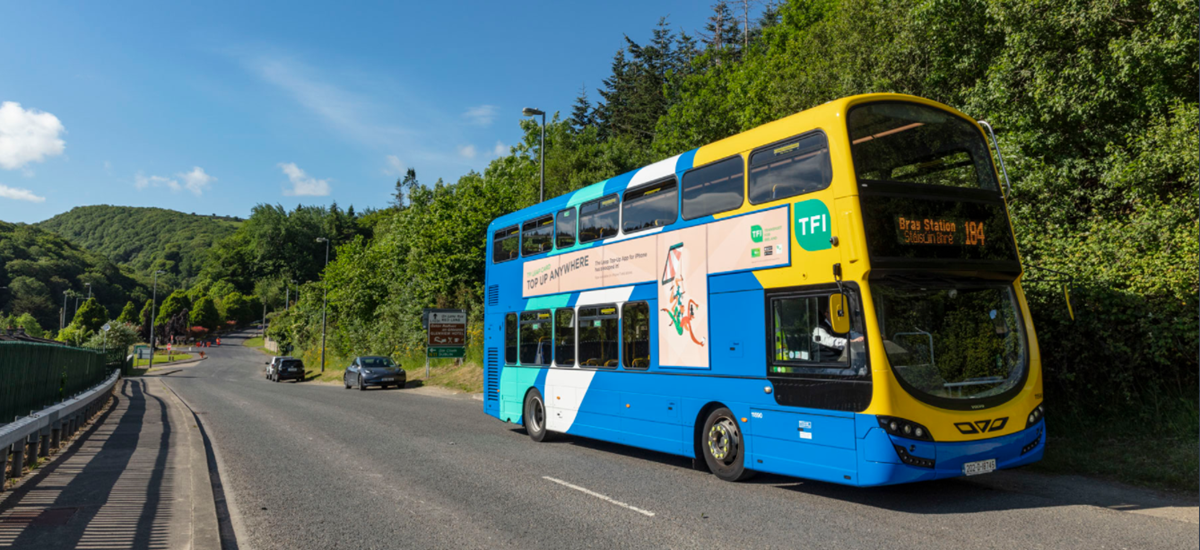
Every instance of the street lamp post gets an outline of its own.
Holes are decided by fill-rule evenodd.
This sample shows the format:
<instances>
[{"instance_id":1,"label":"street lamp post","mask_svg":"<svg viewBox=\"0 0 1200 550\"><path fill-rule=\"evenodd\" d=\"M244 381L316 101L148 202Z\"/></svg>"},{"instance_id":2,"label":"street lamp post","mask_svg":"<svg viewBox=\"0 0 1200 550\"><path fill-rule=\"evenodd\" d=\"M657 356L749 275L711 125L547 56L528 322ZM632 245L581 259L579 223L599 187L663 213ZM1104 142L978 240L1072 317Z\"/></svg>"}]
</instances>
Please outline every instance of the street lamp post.
<instances>
[{"instance_id":1,"label":"street lamp post","mask_svg":"<svg viewBox=\"0 0 1200 550\"><path fill-rule=\"evenodd\" d=\"M545 130L545 112L535 108L527 108L522 111L525 116L535 116L540 115L542 119L541 124L541 134L539 148L540 180L539 195L539 202L544 201L544 152Z\"/></svg>"},{"instance_id":2,"label":"street lamp post","mask_svg":"<svg viewBox=\"0 0 1200 550\"><path fill-rule=\"evenodd\" d=\"M153 280L152 303L151 317L150 346L151 352L147 371L153 367L153 363L155 348L155 317L157 282L157 275L165 272L161 270L159 270L154 272Z\"/></svg>"},{"instance_id":3,"label":"street lamp post","mask_svg":"<svg viewBox=\"0 0 1200 550\"><path fill-rule=\"evenodd\" d=\"M88 299L90 300L92 297L92 287L91 283L85 283L86 288L87 286L88 292Z\"/></svg>"},{"instance_id":4,"label":"street lamp post","mask_svg":"<svg viewBox=\"0 0 1200 550\"><path fill-rule=\"evenodd\" d=\"M321 360L321 372L323 373L325 369L326 330L327 285L327 280L324 279L324 273L322 273L323 293L322 320L322 337ZM329 239L322 237L317 237L316 242L325 243L325 267L327 270L329 257Z\"/></svg>"},{"instance_id":5,"label":"street lamp post","mask_svg":"<svg viewBox=\"0 0 1200 550\"><path fill-rule=\"evenodd\" d=\"M69 295L71 291L69 290L63 290L64 299L64 303L62 311L60 317L60 333L65 329L65 325L67 301Z\"/></svg>"}]
</instances>

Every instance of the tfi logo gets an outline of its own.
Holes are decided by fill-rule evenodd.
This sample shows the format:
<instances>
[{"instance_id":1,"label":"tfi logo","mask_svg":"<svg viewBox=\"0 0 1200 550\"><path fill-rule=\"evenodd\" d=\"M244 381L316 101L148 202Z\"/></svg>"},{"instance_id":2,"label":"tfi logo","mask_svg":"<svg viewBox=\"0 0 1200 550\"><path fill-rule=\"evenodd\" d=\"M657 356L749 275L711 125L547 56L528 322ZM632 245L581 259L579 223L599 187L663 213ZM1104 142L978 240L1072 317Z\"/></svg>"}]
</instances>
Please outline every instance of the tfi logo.
<instances>
[{"instance_id":1,"label":"tfi logo","mask_svg":"<svg viewBox=\"0 0 1200 550\"><path fill-rule=\"evenodd\" d=\"M751 228L751 238L752 242L757 243L762 242L763 238L763 231L760 225L753 225Z\"/></svg>"},{"instance_id":2,"label":"tfi logo","mask_svg":"<svg viewBox=\"0 0 1200 550\"><path fill-rule=\"evenodd\" d=\"M795 231L794 235L799 245L806 251L817 251L831 248L830 237L830 217L828 209L822 201L814 199L794 204L795 214Z\"/></svg>"}]
</instances>

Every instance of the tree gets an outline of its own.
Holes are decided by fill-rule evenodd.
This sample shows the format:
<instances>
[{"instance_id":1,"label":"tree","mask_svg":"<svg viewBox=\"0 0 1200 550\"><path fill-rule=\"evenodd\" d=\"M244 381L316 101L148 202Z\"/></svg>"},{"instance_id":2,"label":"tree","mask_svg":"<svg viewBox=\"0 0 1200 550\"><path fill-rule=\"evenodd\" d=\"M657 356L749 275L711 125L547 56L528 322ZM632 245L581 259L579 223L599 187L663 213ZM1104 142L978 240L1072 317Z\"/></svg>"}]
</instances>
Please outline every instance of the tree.
<instances>
[{"instance_id":1,"label":"tree","mask_svg":"<svg viewBox=\"0 0 1200 550\"><path fill-rule=\"evenodd\" d=\"M238 325L247 323L255 318L258 312L251 309L250 302L243 294L235 291L224 297L220 303L220 316L223 321L235 321Z\"/></svg>"},{"instance_id":2,"label":"tree","mask_svg":"<svg viewBox=\"0 0 1200 550\"><path fill-rule=\"evenodd\" d=\"M24 330L26 334L38 338L42 338L45 332L38 323L35 317L27 312L12 319L12 323L15 328L20 328Z\"/></svg>"},{"instance_id":3,"label":"tree","mask_svg":"<svg viewBox=\"0 0 1200 550\"><path fill-rule=\"evenodd\" d=\"M190 313L189 323L193 326L200 326L210 330L216 330L221 326L222 322L221 317L213 300L206 296L196 302Z\"/></svg>"},{"instance_id":4,"label":"tree","mask_svg":"<svg viewBox=\"0 0 1200 550\"><path fill-rule=\"evenodd\" d=\"M139 333L144 341L149 342L151 341L151 336L150 332L152 324L152 315L153 303L151 299L147 299L139 315Z\"/></svg>"},{"instance_id":5,"label":"tree","mask_svg":"<svg viewBox=\"0 0 1200 550\"><path fill-rule=\"evenodd\" d=\"M125 323L114 323L107 333L100 332L93 335L82 346L98 349L121 349L128 352L130 347L139 340L139 335L137 329L134 325Z\"/></svg>"},{"instance_id":6,"label":"tree","mask_svg":"<svg viewBox=\"0 0 1200 550\"><path fill-rule=\"evenodd\" d=\"M176 290L169 295L158 308L155 323L161 325L165 325L169 323L172 317L176 316L179 312L188 310L191 306L191 302L184 290Z\"/></svg>"},{"instance_id":7,"label":"tree","mask_svg":"<svg viewBox=\"0 0 1200 550\"><path fill-rule=\"evenodd\" d=\"M118 323L135 324L137 323L137 317L138 313L132 300L127 302L117 320Z\"/></svg>"},{"instance_id":8,"label":"tree","mask_svg":"<svg viewBox=\"0 0 1200 550\"><path fill-rule=\"evenodd\" d=\"M90 298L82 305L74 317L71 326L79 328L91 333L97 332L108 319L108 314L104 307L99 304L96 298Z\"/></svg>"},{"instance_id":9,"label":"tree","mask_svg":"<svg viewBox=\"0 0 1200 550\"><path fill-rule=\"evenodd\" d=\"M590 127L594 124L593 113L593 108L587 97L587 92L586 85L583 85L577 97L573 106L570 122L573 128L577 131Z\"/></svg>"},{"instance_id":10,"label":"tree","mask_svg":"<svg viewBox=\"0 0 1200 550\"><path fill-rule=\"evenodd\" d=\"M398 208L404 208L410 203L406 202L406 197L411 198L413 192L419 185L415 168L409 167L402 179L398 179L395 185L395 189L393 195L393 205Z\"/></svg>"}]
</instances>

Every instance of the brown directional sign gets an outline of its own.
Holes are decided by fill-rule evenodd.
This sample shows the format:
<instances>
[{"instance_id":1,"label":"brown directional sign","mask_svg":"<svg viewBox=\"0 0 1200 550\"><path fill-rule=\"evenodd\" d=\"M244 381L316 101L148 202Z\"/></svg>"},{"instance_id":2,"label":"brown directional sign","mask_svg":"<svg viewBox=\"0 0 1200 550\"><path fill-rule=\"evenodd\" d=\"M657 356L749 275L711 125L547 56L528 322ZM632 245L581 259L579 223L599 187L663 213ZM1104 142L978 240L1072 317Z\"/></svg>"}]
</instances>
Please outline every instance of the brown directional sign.
<instances>
[{"instance_id":1,"label":"brown directional sign","mask_svg":"<svg viewBox=\"0 0 1200 550\"><path fill-rule=\"evenodd\" d=\"M464 310L429 310L426 315L427 323L427 345L432 348L437 347L463 347L466 343L466 332L467 316Z\"/></svg>"}]
</instances>

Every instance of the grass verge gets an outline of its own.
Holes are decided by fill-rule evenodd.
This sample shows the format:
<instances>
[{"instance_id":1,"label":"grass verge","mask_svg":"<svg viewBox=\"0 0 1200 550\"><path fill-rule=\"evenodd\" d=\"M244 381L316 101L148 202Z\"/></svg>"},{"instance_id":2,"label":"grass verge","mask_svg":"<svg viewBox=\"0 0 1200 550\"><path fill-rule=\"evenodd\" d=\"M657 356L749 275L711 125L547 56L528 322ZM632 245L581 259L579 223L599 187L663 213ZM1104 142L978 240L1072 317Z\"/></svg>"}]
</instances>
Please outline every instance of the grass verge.
<instances>
[{"instance_id":1,"label":"grass verge","mask_svg":"<svg viewBox=\"0 0 1200 550\"><path fill-rule=\"evenodd\" d=\"M190 359L194 356L193 355L184 353L172 353L169 355L166 353L154 353L154 365L156 366L179 362ZM149 366L150 360L148 359L134 359L133 369L144 369Z\"/></svg>"}]
</instances>

